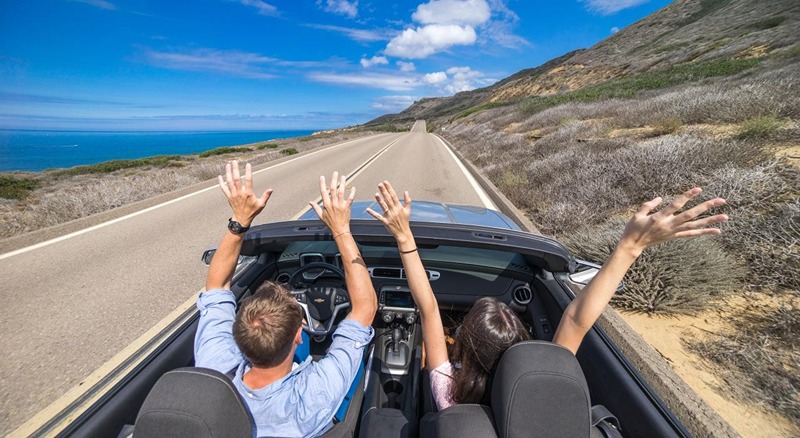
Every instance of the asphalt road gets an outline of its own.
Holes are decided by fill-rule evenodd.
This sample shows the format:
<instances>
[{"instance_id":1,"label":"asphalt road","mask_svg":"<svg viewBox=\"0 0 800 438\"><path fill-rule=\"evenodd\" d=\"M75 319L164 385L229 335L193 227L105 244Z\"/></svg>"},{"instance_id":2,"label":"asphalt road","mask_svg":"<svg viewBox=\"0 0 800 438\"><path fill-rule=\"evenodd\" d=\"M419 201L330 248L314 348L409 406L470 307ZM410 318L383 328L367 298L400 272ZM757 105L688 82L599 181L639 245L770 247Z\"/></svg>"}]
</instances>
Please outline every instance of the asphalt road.
<instances>
[{"instance_id":1,"label":"asphalt road","mask_svg":"<svg viewBox=\"0 0 800 438\"><path fill-rule=\"evenodd\" d=\"M230 210L221 192L214 187L160 207L94 229L82 234L12 255L0 255L0 296L4 305L0 322L0 435L5 435L69 390L196 293L203 286L206 268L198 259L205 249L216 245L225 231ZM378 182L388 178L399 191L409 190L414 199L487 206L441 141L426 132L424 122L418 122L410 133L383 134L343 143L277 164L267 164L258 168L254 180L256 191L271 187L276 191L255 223L290 219L306 208L307 202L318 197L318 178L336 171L352 174L377 153L381 154L363 168L351 182L357 189L356 200L372 199Z\"/></svg>"}]
</instances>

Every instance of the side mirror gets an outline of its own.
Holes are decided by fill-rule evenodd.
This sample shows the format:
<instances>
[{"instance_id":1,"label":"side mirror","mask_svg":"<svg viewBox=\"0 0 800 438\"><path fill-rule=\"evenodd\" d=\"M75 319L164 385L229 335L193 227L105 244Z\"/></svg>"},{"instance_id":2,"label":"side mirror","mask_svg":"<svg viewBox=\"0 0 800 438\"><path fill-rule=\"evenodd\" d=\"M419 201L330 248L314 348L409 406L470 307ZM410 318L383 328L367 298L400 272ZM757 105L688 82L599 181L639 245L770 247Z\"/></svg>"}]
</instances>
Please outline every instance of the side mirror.
<instances>
[{"instance_id":1,"label":"side mirror","mask_svg":"<svg viewBox=\"0 0 800 438\"><path fill-rule=\"evenodd\" d=\"M577 267L574 273L569 274L570 281L578 285L582 288L586 286L594 277L598 273L602 266L594 263L582 260L576 260L577 264ZM624 288L624 282L621 282L617 287L616 292L621 292Z\"/></svg>"},{"instance_id":2,"label":"side mirror","mask_svg":"<svg viewBox=\"0 0 800 438\"><path fill-rule=\"evenodd\" d=\"M204 251L204 252L201 257L201 261L204 265L209 266L210 266L211 262L216 251L216 249L211 249Z\"/></svg>"},{"instance_id":3,"label":"side mirror","mask_svg":"<svg viewBox=\"0 0 800 438\"><path fill-rule=\"evenodd\" d=\"M210 266L212 260L216 252L216 248L205 250L201 257L201 261L205 266ZM257 258L252 256L247 256L239 255L237 262L237 267L242 265L245 261L249 260L252 261Z\"/></svg>"}]
</instances>

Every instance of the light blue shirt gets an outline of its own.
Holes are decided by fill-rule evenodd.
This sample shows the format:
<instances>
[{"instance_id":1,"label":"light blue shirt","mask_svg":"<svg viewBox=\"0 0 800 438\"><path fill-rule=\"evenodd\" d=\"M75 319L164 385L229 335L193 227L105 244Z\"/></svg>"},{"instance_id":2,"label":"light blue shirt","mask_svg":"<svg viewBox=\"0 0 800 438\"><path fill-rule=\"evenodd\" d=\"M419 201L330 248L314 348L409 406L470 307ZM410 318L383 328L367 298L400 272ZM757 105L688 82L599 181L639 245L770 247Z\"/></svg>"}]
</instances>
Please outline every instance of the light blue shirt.
<instances>
[{"instance_id":1,"label":"light blue shirt","mask_svg":"<svg viewBox=\"0 0 800 438\"><path fill-rule=\"evenodd\" d=\"M236 308L235 296L228 290L214 289L200 294L197 303L201 315L195 339L195 365L227 373L236 368L236 373L233 382L249 407L256 424L258 436L300 437L321 435L331 426L333 417L344 398L362 362L365 347L370 343L374 333L372 327L366 327L349 318L342 321L332 336L332 343L325 357L313 362L310 357L281 379L261 389L253 390L245 385L241 377L252 367L234 342L232 331Z\"/></svg>"}]
</instances>

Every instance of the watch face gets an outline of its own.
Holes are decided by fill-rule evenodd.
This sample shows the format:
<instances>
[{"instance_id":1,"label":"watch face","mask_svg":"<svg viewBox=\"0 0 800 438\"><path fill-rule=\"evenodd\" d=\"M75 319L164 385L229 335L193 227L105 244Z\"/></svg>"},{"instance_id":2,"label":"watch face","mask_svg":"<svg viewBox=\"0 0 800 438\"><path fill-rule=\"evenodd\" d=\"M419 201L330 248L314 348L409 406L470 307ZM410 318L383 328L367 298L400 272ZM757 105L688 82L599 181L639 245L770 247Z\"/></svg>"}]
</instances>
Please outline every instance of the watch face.
<instances>
[{"instance_id":1,"label":"watch face","mask_svg":"<svg viewBox=\"0 0 800 438\"><path fill-rule=\"evenodd\" d=\"M230 220L228 224L228 228L232 233L236 234L240 234L246 230L239 222Z\"/></svg>"}]
</instances>

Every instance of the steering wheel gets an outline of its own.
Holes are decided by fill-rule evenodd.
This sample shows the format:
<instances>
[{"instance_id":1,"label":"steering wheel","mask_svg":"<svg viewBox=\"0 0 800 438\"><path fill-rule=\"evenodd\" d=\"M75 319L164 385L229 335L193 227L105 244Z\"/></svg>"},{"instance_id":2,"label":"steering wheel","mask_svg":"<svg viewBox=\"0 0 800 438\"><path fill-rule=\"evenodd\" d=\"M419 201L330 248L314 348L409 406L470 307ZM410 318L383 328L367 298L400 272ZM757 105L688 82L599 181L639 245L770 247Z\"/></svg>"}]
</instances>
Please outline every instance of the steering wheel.
<instances>
[{"instance_id":1,"label":"steering wheel","mask_svg":"<svg viewBox=\"0 0 800 438\"><path fill-rule=\"evenodd\" d=\"M345 288L332 286L316 286L317 281L327 273L331 273L336 277L344 281L344 271L332 264L324 262L314 262L303 266L293 273L288 282L291 289L291 293L302 307L305 314L306 322L303 327L306 332L315 336L327 336L332 330L334 322L339 313L349 308L350 304L349 296Z\"/></svg>"}]
</instances>

